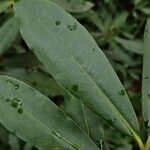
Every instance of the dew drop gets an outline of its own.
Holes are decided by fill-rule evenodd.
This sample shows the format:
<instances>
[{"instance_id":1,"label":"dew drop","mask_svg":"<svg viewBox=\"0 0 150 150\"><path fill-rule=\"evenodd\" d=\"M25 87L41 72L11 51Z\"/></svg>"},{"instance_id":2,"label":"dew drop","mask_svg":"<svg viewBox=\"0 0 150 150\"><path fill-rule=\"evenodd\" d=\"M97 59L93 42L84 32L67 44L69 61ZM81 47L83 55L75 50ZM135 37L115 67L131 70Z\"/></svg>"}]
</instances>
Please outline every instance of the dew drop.
<instances>
[{"instance_id":1,"label":"dew drop","mask_svg":"<svg viewBox=\"0 0 150 150\"><path fill-rule=\"evenodd\" d=\"M67 25L68 29L71 31L75 31L77 28L77 23L72 24L74 25Z\"/></svg>"},{"instance_id":2,"label":"dew drop","mask_svg":"<svg viewBox=\"0 0 150 150\"><path fill-rule=\"evenodd\" d=\"M19 84L14 84L15 89L19 89L20 85L19 87Z\"/></svg>"},{"instance_id":3,"label":"dew drop","mask_svg":"<svg viewBox=\"0 0 150 150\"><path fill-rule=\"evenodd\" d=\"M18 107L18 103L16 101L12 101L11 104L11 106L15 108Z\"/></svg>"},{"instance_id":4,"label":"dew drop","mask_svg":"<svg viewBox=\"0 0 150 150\"><path fill-rule=\"evenodd\" d=\"M18 108L18 113L23 113L24 109L23 111L23 108Z\"/></svg>"},{"instance_id":5,"label":"dew drop","mask_svg":"<svg viewBox=\"0 0 150 150\"><path fill-rule=\"evenodd\" d=\"M123 95L121 96L125 95L125 90L121 90L120 92L119 90L119 95Z\"/></svg>"},{"instance_id":6,"label":"dew drop","mask_svg":"<svg viewBox=\"0 0 150 150\"><path fill-rule=\"evenodd\" d=\"M73 85L72 88L73 91L76 92L78 91L79 87L78 85Z\"/></svg>"},{"instance_id":7,"label":"dew drop","mask_svg":"<svg viewBox=\"0 0 150 150\"><path fill-rule=\"evenodd\" d=\"M61 22L57 20L56 22L55 20L55 23L57 26L61 24Z\"/></svg>"},{"instance_id":8,"label":"dew drop","mask_svg":"<svg viewBox=\"0 0 150 150\"><path fill-rule=\"evenodd\" d=\"M149 93L147 94L148 98L150 98L150 94Z\"/></svg>"},{"instance_id":9,"label":"dew drop","mask_svg":"<svg viewBox=\"0 0 150 150\"><path fill-rule=\"evenodd\" d=\"M145 78L146 79L148 79L147 75Z\"/></svg>"},{"instance_id":10,"label":"dew drop","mask_svg":"<svg viewBox=\"0 0 150 150\"><path fill-rule=\"evenodd\" d=\"M20 87L18 83L14 83L13 81L8 79L8 80L5 81L13 85L15 89L18 89Z\"/></svg>"},{"instance_id":11,"label":"dew drop","mask_svg":"<svg viewBox=\"0 0 150 150\"><path fill-rule=\"evenodd\" d=\"M22 104L22 100L21 100L17 98L12 99L17 102L20 107Z\"/></svg>"}]
</instances>

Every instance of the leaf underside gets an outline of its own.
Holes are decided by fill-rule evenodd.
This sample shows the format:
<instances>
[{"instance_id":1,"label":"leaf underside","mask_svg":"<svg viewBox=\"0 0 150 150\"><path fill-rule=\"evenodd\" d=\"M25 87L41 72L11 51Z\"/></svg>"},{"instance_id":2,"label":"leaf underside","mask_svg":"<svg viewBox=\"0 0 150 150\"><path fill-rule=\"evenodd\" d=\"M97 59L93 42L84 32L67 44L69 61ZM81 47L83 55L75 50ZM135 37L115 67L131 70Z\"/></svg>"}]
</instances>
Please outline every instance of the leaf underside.
<instances>
[{"instance_id":1,"label":"leaf underside","mask_svg":"<svg viewBox=\"0 0 150 150\"><path fill-rule=\"evenodd\" d=\"M43 64L48 71L55 79L58 82L69 92L84 103L90 109L105 120L110 124L119 130L131 136L132 136L132 131L138 132L138 124L136 116L132 106L126 93L122 85L107 59L96 43L83 26L82 26L70 15L61 8L55 4L49 1L45 0L21 0L15 4L15 15L19 21L21 34L25 41L29 47ZM39 10L41 11L39 16Z\"/></svg>"},{"instance_id":2,"label":"leaf underside","mask_svg":"<svg viewBox=\"0 0 150 150\"><path fill-rule=\"evenodd\" d=\"M22 139L28 142L32 145L43 150L56 149L60 150L64 149L73 150L81 149L86 150L98 150L97 146L93 143L81 129L66 115L53 103L46 97L24 83L13 78L6 76L1 75L0 78L0 121L8 130L16 135Z\"/></svg>"}]
</instances>

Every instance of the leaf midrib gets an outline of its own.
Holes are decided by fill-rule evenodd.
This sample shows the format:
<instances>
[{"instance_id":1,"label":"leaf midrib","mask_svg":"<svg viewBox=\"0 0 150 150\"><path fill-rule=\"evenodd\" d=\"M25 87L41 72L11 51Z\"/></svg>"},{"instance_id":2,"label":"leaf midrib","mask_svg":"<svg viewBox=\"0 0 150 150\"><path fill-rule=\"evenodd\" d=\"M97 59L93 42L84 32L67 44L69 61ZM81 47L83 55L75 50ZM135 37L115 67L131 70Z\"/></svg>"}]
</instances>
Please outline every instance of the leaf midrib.
<instances>
[{"instance_id":1,"label":"leaf midrib","mask_svg":"<svg viewBox=\"0 0 150 150\"><path fill-rule=\"evenodd\" d=\"M71 146L77 150L81 150L77 148L73 143L69 141L65 138L63 137L62 137L58 132L59 136L59 137L56 136L56 135L58 133L57 132L56 132L52 130L39 120L35 117L29 113L24 109L23 113L25 113L31 118L37 122L42 126L43 126L43 129L47 131L45 132L50 131L51 134L55 137L59 138L60 139L64 142ZM56 133L55 135L54 133L55 133ZM46 128L47 128L47 129L46 130ZM48 133L49 135L49 132Z\"/></svg>"}]
</instances>

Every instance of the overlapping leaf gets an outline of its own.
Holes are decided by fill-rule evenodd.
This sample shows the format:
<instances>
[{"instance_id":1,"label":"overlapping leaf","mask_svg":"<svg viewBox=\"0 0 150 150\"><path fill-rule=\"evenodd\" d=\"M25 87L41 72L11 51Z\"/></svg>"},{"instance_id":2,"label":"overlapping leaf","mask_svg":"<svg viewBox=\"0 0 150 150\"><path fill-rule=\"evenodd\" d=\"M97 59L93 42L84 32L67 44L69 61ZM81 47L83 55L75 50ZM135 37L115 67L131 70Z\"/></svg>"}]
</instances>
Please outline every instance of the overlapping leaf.
<instances>
[{"instance_id":1,"label":"overlapping leaf","mask_svg":"<svg viewBox=\"0 0 150 150\"><path fill-rule=\"evenodd\" d=\"M75 150L81 149L86 150L98 150L97 146L87 136L70 118L66 115L54 104L46 97L24 83L10 77L1 75L0 78L0 122L10 131L15 134L22 139L28 142L32 145L43 150L56 149L60 150L64 149Z\"/></svg>"},{"instance_id":2,"label":"overlapping leaf","mask_svg":"<svg viewBox=\"0 0 150 150\"><path fill-rule=\"evenodd\" d=\"M12 47L12 44L17 36L18 32L18 24L16 19L14 18L9 19L6 23L5 21L4 25L0 28L0 55L4 53L8 48L10 48L11 45Z\"/></svg>"},{"instance_id":3,"label":"overlapping leaf","mask_svg":"<svg viewBox=\"0 0 150 150\"><path fill-rule=\"evenodd\" d=\"M91 9L94 5L93 3L89 1L79 0L68 0L70 1L66 0L49 0L53 2L54 2L62 7L67 11L73 13L82 13L87 11Z\"/></svg>"}]
</instances>

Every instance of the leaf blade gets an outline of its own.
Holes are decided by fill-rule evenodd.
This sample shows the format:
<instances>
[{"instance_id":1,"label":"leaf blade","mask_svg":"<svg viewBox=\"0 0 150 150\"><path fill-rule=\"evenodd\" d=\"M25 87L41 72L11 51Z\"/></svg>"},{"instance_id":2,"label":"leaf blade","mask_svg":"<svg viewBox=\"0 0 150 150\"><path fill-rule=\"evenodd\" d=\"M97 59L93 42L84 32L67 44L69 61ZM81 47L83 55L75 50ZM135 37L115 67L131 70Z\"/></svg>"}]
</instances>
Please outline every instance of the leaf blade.
<instances>
[{"instance_id":1,"label":"leaf blade","mask_svg":"<svg viewBox=\"0 0 150 150\"><path fill-rule=\"evenodd\" d=\"M149 66L150 67L149 63L150 55L149 47L150 37L150 19L148 19L147 24L145 30L144 36L143 49L143 73L142 88L142 109L144 120L149 122L150 120L150 113L149 109L150 105L149 95L150 89L150 70Z\"/></svg>"},{"instance_id":2,"label":"leaf blade","mask_svg":"<svg viewBox=\"0 0 150 150\"><path fill-rule=\"evenodd\" d=\"M1 93L0 95L1 99L0 112L0 122L10 131L14 133L19 137L30 143L32 145L45 150L56 148L61 149L65 148L76 149L88 149L91 145L93 149L98 149L94 143L82 132L71 119L67 116L54 104L47 98L32 88L28 86L24 83L13 78L6 76L0 75L0 89ZM12 107L12 100L10 104L9 103L8 99L13 100L11 99L15 99L13 98L22 100L22 105L23 111L21 114L17 112L17 108ZM15 83L19 85L18 89L14 88ZM81 137L80 141L77 140ZM89 142L91 144L87 146Z\"/></svg>"},{"instance_id":3,"label":"leaf blade","mask_svg":"<svg viewBox=\"0 0 150 150\"><path fill-rule=\"evenodd\" d=\"M67 11L71 13L82 13L87 11L91 9L94 5L93 3L89 1L77 0L72 0L68 2L69 1L63 0L50 0L53 2L59 5L65 9Z\"/></svg>"},{"instance_id":4,"label":"leaf blade","mask_svg":"<svg viewBox=\"0 0 150 150\"><path fill-rule=\"evenodd\" d=\"M2 27L0 29L0 55L4 53L7 49L11 47L11 46L18 34L18 24L16 18L12 17L14 18L11 18L7 21L6 21Z\"/></svg>"},{"instance_id":5,"label":"leaf blade","mask_svg":"<svg viewBox=\"0 0 150 150\"><path fill-rule=\"evenodd\" d=\"M21 1L15 5L16 15L20 22L21 33L26 42L46 68L59 83L64 87L72 94L83 102L89 108L115 127L125 133L132 136L132 133L129 127L130 126L138 133L138 123L133 109L125 92L123 87L103 53L99 48L96 43L93 39L83 27L73 18L69 15L63 10L52 2L38 0L34 1L34 0L28 1ZM41 15L37 15L37 9L45 8ZM60 21L60 25L56 24L56 21ZM120 91L123 91L124 95L120 95ZM73 91L75 85L77 91ZM48 17L47 18L47 14L53 14ZM31 11L35 14L31 16ZM103 66L107 66L106 70ZM113 88L109 85L114 85ZM98 71L102 70L103 72Z\"/></svg>"}]
</instances>

